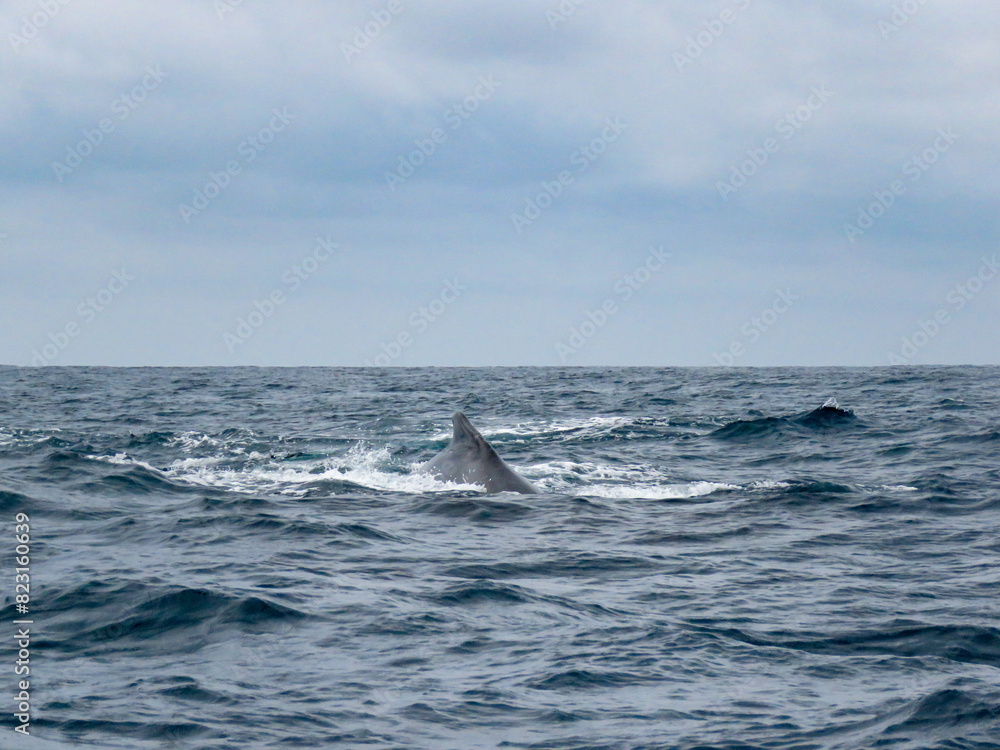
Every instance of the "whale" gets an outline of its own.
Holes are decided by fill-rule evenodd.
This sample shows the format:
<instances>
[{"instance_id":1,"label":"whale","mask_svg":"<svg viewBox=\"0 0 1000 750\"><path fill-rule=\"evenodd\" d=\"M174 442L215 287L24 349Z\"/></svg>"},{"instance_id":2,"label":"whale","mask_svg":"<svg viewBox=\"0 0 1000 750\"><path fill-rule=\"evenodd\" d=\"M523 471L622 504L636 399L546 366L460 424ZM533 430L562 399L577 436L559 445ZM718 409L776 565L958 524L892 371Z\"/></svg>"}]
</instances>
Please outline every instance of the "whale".
<instances>
[{"instance_id":1,"label":"whale","mask_svg":"<svg viewBox=\"0 0 1000 750\"><path fill-rule=\"evenodd\" d=\"M499 455L462 412L456 412L452 417L453 433L450 443L446 448L420 467L421 471L443 481L484 486L487 493L513 492L531 494L539 492L533 485L514 471Z\"/></svg>"}]
</instances>

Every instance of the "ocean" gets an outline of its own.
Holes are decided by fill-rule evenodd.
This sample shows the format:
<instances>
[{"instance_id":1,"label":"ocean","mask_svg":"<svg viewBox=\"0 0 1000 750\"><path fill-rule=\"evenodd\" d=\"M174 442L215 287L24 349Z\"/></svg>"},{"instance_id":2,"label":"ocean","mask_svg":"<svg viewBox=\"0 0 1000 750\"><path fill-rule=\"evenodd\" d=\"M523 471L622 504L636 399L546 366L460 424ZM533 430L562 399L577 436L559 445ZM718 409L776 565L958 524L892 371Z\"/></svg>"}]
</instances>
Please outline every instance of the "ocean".
<instances>
[{"instance_id":1,"label":"ocean","mask_svg":"<svg viewBox=\"0 0 1000 750\"><path fill-rule=\"evenodd\" d=\"M429 750L540 748L571 750L891 748L1000 748L1000 367L815 368L24 368L0 367L0 555L4 561L0 615L0 748L371 748ZM541 490L540 495L486 494L475 486L445 484L414 470L448 444L452 413L463 411L510 465ZM15 589L18 566L31 589Z\"/></svg>"}]
</instances>

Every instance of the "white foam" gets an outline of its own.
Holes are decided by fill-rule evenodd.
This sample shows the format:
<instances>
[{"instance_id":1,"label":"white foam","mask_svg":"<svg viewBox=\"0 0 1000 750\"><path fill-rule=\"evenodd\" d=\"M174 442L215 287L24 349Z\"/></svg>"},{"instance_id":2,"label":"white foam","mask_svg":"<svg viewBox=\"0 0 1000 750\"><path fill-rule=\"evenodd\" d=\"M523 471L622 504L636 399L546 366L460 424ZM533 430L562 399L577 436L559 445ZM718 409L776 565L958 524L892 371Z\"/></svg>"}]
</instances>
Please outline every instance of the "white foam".
<instances>
[{"instance_id":1,"label":"white foam","mask_svg":"<svg viewBox=\"0 0 1000 750\"><path fill-rule=\"evenodd\" d=\"M346 482L371 489L404 493L427 493L469 491L484 493L486 488L478 485L444 482L420 471L420 463L403 464L394 458L391 446L359 442L343 454L289 462L230 443L223 444L200 433L184 433L176 443L187 452L196 454L175 460L165 472L172 479L201 486L221 488L246 493L273 493L302 497L315 483L326 481ZM621 499L684 499L708 495L719 490L738 488L734 485L710 481L677 482L677 478L657 468L641 464L609 465L595 462L551 461L515 468L544 492ZM502 434L529 435L581 429L607 429L629 422L622 418L595 418L546 424L542 430L521 425ZM215 447L217 455L197 455L199 448Z\"/></svg>"},{"instance_id":2,"label":"white foam","mask_svg":"<svg viewBox=\"0 0 1000 750\"><path fill-rule=\"evenodd\" d=\"M703 481L697 481L688 483L663 485L638 486L630 485L599 485L584 487L578 494L615 499L651 499L655 500L676 499L685 499L709 495L719 490L732 489L739 489L738 486L723 483Z\"/></svg>"},{"instance_id":3,"label":"white foam","mask_svg":"<svg viewBox=\"0 0 1000 750\"><path fill-rule=\"evenodd\" d=\"M525 468L522 473L541 489L547 492L622 499L683 499L707 495L722 489L739 489L737 485L707 481L679 483L661 470L638 464L612 466L590 462L556 461L537 464Z\"/></svg>"},{"instance_id":4,"label":"white foam","mask_svg":"<svg viewBox=\"0 0 1000 750\"><path fill-rule=\"evenodd\" d=\"M182 459L177 459L172 462L167 472L174 471L179 471L208 466L217 465L225 459L221 457L203 457L199 458L193 457Z\"/></svg>"},{"instance_id":5,"label":"white foam","mask_svg":"<svg viewBox=\"0 0 1000 750\"><path fill-rule=\"evenodd\" d=\"M189 431L177 434L166 441L166 446L177 446L186 452L190 452L196 449L202 449L208 447L218 447L222 444L217 440L206 434L198 432Z\"/></svg>"},{"instance_id":6,"label":"white foam","mask_svg":"<svg viewBox=\"0 0 1000 750\"><path fill-rule=\"evenodd\" d=\"M0 446L6 446L10 445L21 446L21 445L30 446L38 445L44 443L62 432L61 428L53 427L40 430L23 429L12 427L8 430L0 430Z\"/></svg>"},{"instance_id":7,"label":"white foam","mask_svg":"<svg viewBox=\"0 0 1000 750\"><path fill-rule=\"evenodd\" d=\"M219 467L223 459L215 458L198 459L194 458L175 461L167 472L174 479L203 486L216 487L249 493L267 492L300 496L308 492L308 485L323 481L343 481L374 489L396 492L419 493L463 490L484 491L483 487L439 481L433 477L416 471L418 464L410 465L408 474L393 463L390 446L374 447L362 442L353 446L344 455L296 462L292 465L272 460L269 456L253 451L248 458L268 461L262 465L247 466L239 469Z\"/></svg>"},{"instance_id":8,"label":"white foam","mask_svg":"<svg viewBox=\"0 0 1000 750\"><path fill-rule=\"evenodd\" d=\"M463 490L484 491L483 487L442 482L429 475L418 473L403 474L362 467L329 466L319 472L314 469L269 466L241 470L201 467L188 472L174 474L174 478L196 484L252 493L265 492L302 496L308 491L307 485L323 481L344 481L373 489L397 492L416 493Z\"/></svg>"},{"instance_id":9,"label":"white foam","mask_svg":"<svg viewBox=\"0 0 1000 750\"><path fill-rule=\"evenodd\" d=\"M760 480L751 483L747 487L747 489L784 489L792 486L790 483L782 481Z\"/></svg>"},{"instance_id":10,"label":"white foam","mask_svg":"<svg viewBox=\"0 0 1000 750\"><path fill-rule=\"evenodd\" d=\"M85 458L99 461L111 464L130 466L138 466L157 473L162 473L159 469L143 461L131 458L127 453L121 452L112 456L86 455Z\"/></svg>"},{"instance_id":11,"label":"white foam","mask_svg":"<svg viewBox=\"0 0 1000 750\"><path fill-rule=\"evenodd\" d=\"M525 468L523 472L526 476L546 477L566 480L582 480L588 483L602 482L606 481L639 483L660 482L667 482L670 478L661 471L647 466L634 464L608 465L591 462L555 461L539 463Z\"/></svg>"},{"instance_id":12,"label":"white foam","mask_svg":"<svg viewBox=\"0 0 1000 750\"><path fill-rule=\"evenodd\" d=\"M290 462L232 443L225 444L206 435L192 432L179 435L175 444L188 454L202 448L216 448L215 455L192 455L174 460L162 473L176 481L246 493L273 493L300 497L307 494L311 486L324 481L345 482L376 490L414 494L465 491L485 493L485 488L479 485L444 482L420 471L421 463L404 464L394 459L391 445L373 445L365 441L358 442L343 454ZM546 494L567 494L615 499L686 499L710 495L721 490L745 489L752 490L789 488L789 482L762 480L744 486L709 480L682 482L657 467L640 464L613 465L584 461L549 461L515 468ZM124 453L111 456L92 455L87 457L112 464L141 466L151 471L161 471ZM564 430L586 426L621 424L620 418L593 418L560 425ZM911 487L897 485L881 489L912 492Z\"/></svg>"}]
</instances>

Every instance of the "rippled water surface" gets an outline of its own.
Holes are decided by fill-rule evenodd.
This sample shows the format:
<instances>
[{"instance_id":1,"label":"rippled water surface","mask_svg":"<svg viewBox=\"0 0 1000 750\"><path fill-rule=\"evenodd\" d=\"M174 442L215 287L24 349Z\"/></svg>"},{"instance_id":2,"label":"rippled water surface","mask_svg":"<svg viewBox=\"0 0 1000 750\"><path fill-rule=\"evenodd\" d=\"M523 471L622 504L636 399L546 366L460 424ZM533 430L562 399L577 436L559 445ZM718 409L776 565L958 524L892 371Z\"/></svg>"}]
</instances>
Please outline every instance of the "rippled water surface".
<instances>
[{"instance_id":1,"label":"rippled water surface","mask_svg":"<svg viewBox=\"0 0 1000 750\"><path fill-rule=\"evenodd\" d=\"M54 746L112 748L629 748L1000 748L1000 368L765 369L0 369L0 506L9 547L0 621L13 634L13 523L16 512L29 514L32 537L32 735ZM510 464L543 491L538 495L486 495L479 487L443 484L414 470L447 445L453 411L463 410ZM0 747L21 747L12 727L13 669L0 682L6 699ZM4 663L13 664L12 637L4 637Z\"/></svg>"}]
</instances>

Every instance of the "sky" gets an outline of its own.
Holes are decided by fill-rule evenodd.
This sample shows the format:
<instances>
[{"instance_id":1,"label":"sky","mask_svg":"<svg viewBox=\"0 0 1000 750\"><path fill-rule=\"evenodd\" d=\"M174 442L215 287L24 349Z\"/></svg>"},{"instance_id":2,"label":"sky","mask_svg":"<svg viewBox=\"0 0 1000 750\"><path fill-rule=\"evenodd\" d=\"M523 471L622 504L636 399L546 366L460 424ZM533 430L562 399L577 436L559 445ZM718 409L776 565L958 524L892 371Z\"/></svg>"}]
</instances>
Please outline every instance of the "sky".
<instances>
[{"instance_id":1,"label":"sky","mask_svg":"<svg viewBox=\"0 0 1000 750\"><path fill-rule=\"evenodd\" d=\"M96 0L10 0L0 16L0 364L152 366L252 365L421 366L564 365L717 366L998 364L1000 307L1000 23L995 0L647 2L643 0L387 0L359 1L173 0L168 3Z\"/></svg>"}]
</instances>

